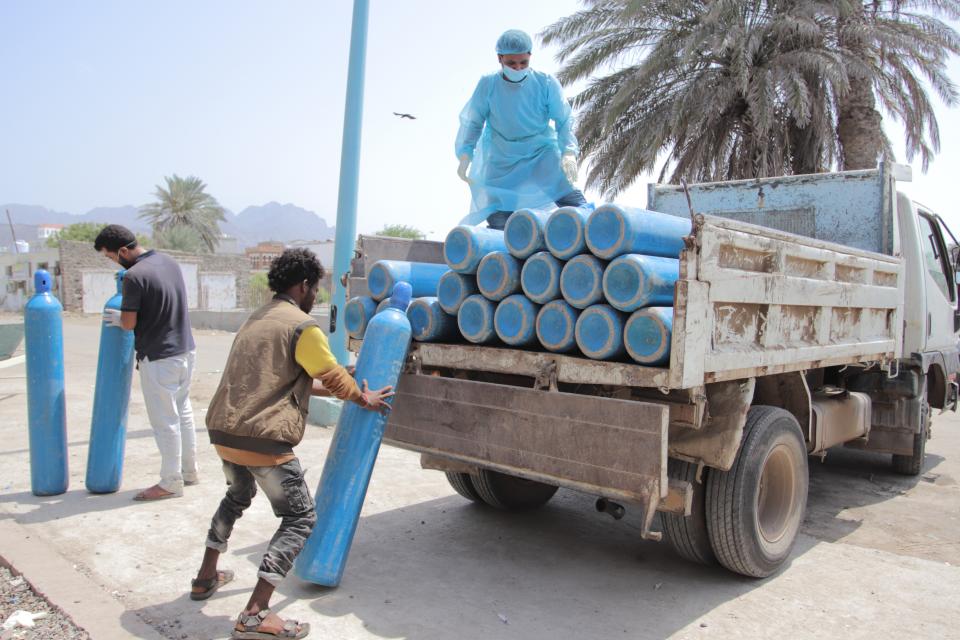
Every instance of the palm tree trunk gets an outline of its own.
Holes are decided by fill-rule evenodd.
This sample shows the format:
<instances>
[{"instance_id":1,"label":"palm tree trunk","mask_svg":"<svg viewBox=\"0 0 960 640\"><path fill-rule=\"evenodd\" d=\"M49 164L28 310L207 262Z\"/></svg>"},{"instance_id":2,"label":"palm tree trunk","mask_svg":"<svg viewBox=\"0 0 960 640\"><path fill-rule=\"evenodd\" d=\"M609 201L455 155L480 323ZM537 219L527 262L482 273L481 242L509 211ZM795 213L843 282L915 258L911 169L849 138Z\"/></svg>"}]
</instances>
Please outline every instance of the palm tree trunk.
<instances>
[{"instance_id":1,"label":"palm tree trunk","mask_svg":"<svg viewBox=\"0 0 960 640\"><path fill-rule=\"evenodd\" d=\"M849 91L844 95L839 97L837 133L842 152L841 161L843 170L875 168L883 148L882 118L876 107L876 102L871 81L866 78L851 77Z\"/></svg>"}]
</instances>

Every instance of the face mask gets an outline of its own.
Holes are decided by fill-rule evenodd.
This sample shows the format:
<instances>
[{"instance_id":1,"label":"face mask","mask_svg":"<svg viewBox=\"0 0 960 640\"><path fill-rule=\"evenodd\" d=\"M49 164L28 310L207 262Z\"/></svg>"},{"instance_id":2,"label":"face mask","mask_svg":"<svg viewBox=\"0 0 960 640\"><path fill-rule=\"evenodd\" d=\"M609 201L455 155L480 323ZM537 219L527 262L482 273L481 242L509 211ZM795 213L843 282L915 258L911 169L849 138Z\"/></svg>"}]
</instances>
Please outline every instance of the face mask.
<instances>
[{"instance_id":1,"label":"face mask","mask_svg":"<svg viewBox=\"0 0 960 640\"><path fill-rule=\"evenodd\" d=\"M520 82L526 78L530 69L528 68L520 70L515 70L505 65L502 66L503 75L509 80L513 82Z\"/></svg>"}]
</instances>

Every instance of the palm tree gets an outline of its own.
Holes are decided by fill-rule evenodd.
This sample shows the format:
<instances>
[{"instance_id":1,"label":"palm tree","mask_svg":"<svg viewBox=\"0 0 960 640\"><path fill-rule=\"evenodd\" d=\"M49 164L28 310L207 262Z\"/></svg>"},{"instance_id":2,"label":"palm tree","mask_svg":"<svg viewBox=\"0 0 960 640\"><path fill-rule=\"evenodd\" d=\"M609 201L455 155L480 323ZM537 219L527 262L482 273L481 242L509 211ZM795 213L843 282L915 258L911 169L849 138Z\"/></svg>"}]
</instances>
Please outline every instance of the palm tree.
<instances>
[{"instance_id":1,"label":"palm tree","mask_svg":"<svg viewBox=\"0 0 960 640\"><path fill-rule=\"evenodd\" d=\"M823 171L838 165L845 168L874 167L880 151L890 151L874 104L872 121L856 89L864 85L876 92L883 109L906 124L908 157L920 152L925 164L939 144L935 117L917 73L921 73L948 105L956 101L954 88L945 75L945 52L958 50L956 32L936 18L902 10L913 0L898 1L896 11L880 0L866 8L851 1L783 0L752 1L716 0L585 0L586 8L551 25L541 35L545 43L561 44L559 78L566 84L592 77L573 103L580 109L577 131L584 155L592 157L587 183L612 196L627 186L640 174L654 169L661 158L660 179L720 180ZM934 0L923 5L948 16L956 13L957 3ZM872 157L862 141L867 138L874 144Z\"/></svg>"},{"instance_id":2,"label":"palm tree","mask_svg":"<svg viewBox=\"0 0 960 640\"><path fill-rule=\"evenodd\" d=\"M149 220L155 234L166 232L178 228L186 228L195 233L210 252L214 251L220 238L219 223L225 220L224 210L213 196L205 192L206 184L194 176L182 178L175 174L171 177L165 177L166 189L157 184L155 193L156 201L141 207L140 217Z\"/></svg>"}]
</instances>

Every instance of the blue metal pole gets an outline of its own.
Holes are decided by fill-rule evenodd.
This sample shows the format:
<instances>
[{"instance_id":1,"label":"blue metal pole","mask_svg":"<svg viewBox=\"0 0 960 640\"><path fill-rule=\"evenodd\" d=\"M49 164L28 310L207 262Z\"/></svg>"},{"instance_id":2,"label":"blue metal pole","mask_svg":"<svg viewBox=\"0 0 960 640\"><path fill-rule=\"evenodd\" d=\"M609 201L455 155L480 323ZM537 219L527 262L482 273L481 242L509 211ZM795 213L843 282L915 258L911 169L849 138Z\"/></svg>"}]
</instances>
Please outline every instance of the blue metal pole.
<instances>
[{"instance_id":1,"label":"blue metal pole","mask_svg":"<svg viewBox=\"0 0 960 640\"><path fill-rule=\"evenodd\" d=\"M342 322L336 320L339 311L344 310L346 299L345 283L340 280L349 270L354 249L357 223L356 222L361 142L367 30L369 9L369 0L354 0L342 145L334 256L333 293L329 339L333 354L343 364L347 363L346 329Z\"/></svg>"}]
</instances>

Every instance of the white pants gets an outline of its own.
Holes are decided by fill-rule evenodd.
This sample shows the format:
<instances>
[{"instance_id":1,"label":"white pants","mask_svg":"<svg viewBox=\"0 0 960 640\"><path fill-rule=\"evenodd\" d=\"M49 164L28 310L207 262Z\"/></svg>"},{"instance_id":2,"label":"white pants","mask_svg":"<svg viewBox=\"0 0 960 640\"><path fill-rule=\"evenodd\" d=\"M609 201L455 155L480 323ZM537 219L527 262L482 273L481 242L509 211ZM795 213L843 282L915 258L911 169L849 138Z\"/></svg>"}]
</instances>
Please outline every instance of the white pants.
<instances>
[{"instance_id":1,"label":"white pants","mask_svg":"<svg viewBox=\"0 0 960 640\"><path fill-rule=\"evenodd\" d=\"M191 352L152 361L145 357L139 364L141 385L147 412L161 456L160 487L169 492L182 493L184 482L197 481L196 436L192 408L189 397L189 389L195 362L195 350Z\"/></svg>"}]
</instances>

